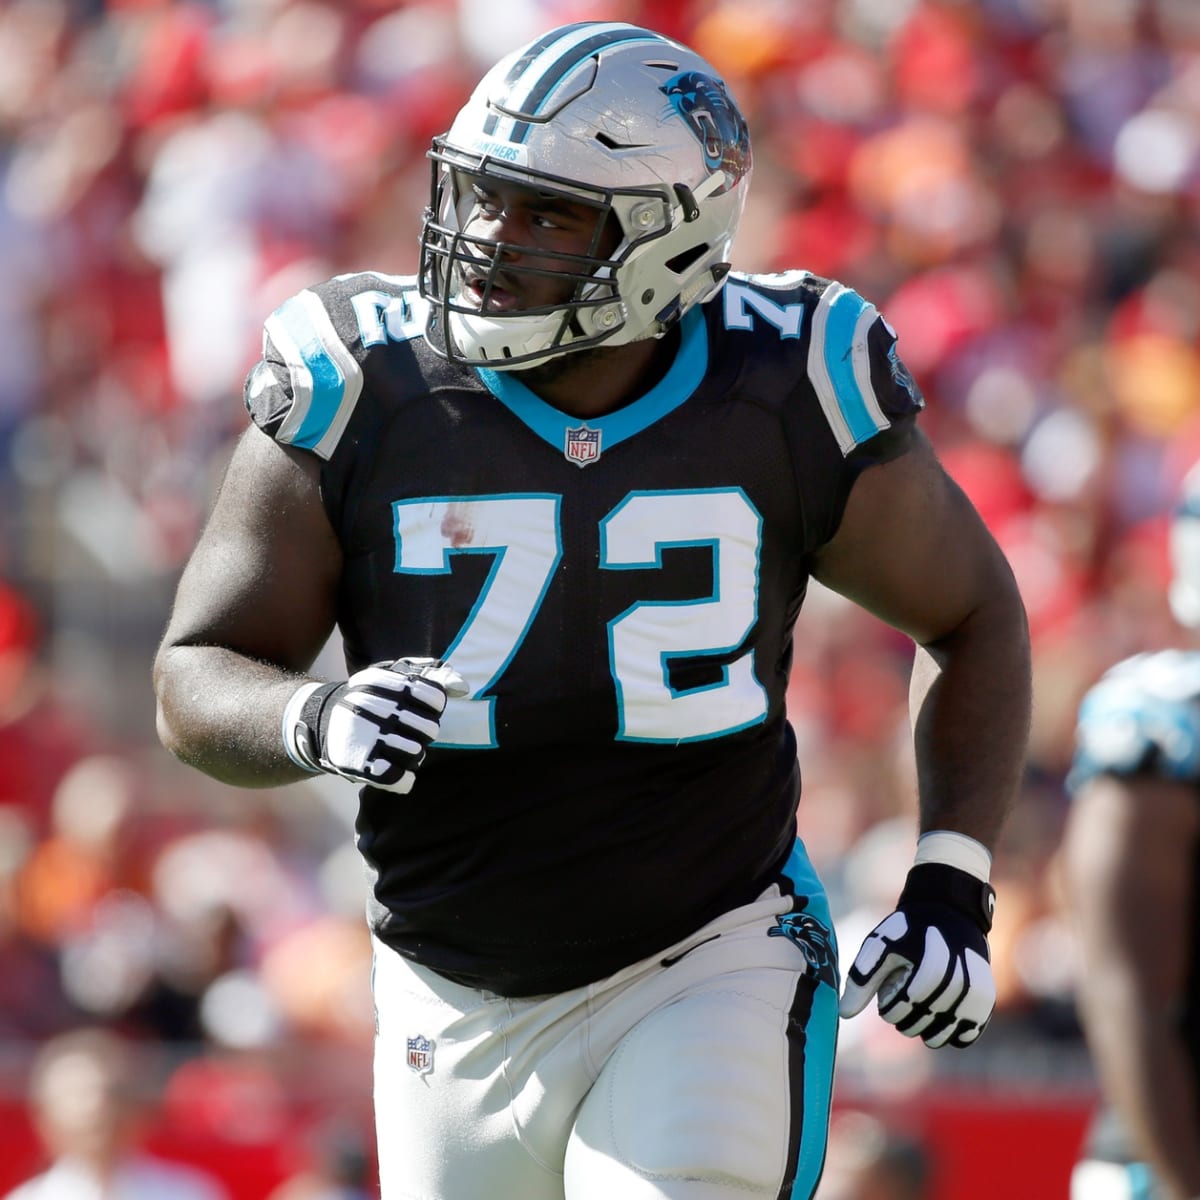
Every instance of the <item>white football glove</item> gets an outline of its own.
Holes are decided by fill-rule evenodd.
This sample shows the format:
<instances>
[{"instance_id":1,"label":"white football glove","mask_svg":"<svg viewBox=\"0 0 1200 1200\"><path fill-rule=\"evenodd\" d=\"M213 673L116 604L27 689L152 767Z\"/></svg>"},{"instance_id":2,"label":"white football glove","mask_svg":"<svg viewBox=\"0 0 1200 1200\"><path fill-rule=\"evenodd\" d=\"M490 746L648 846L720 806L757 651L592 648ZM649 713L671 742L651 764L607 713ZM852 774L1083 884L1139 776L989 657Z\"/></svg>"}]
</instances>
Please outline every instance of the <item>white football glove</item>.
<instances>
[{"instance_id":1,"label":"white football glove","mask_svg":"<svg viewBox=\"0 0 1200 1200\"><path fill-rule=\"evenodd\" d=\"M895 911L879 923L866 938L848 972L838 1012L844 1019L858 1014L877 995L879 1015L909 1037L921 1037L929 1047L965 1047L977 1039L989 1021L995 1005L996 995L986 934L990 931L995 893L989 884L967 871L941 862L919 862L909 872Z\"/></svg>"},{"instance_id":2,"label":"white football glove","mask_svg":"<svg viewBox=\"0 0 1200 1200\"><path fill-rule=\"evenodd\" d=\"M283 743L292 760L309 771L336 774L351 781L402 794L409 793L429 744L435 739L448 696L465 696L470 687L451 666L429 658L410 658L374 664L353 674L345 683L305 684L290 699L283 716Z\"/></svg>"}]
</instances>

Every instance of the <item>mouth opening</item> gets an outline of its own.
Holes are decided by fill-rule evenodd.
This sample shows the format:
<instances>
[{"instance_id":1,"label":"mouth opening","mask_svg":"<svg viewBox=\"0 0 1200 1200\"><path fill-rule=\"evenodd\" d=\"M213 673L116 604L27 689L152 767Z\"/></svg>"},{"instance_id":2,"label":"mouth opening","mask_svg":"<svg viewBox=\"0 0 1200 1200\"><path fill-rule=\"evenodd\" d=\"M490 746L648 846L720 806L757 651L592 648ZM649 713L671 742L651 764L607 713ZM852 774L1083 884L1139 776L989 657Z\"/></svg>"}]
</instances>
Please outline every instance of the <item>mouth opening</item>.
<instances>
[{"instance_id":1,"label":"mouth opening","mask_svg":"<svg viewBox=\"0 0 1200 1200\"><path fill-rule=\"evenodd\" d=\"M507 281L502 281L486 274L464 273L460 295L466 303L482 313L491 315L509 312L523 311L523 297L519 289L515 288Z\"/></svg>"}]
</instances>

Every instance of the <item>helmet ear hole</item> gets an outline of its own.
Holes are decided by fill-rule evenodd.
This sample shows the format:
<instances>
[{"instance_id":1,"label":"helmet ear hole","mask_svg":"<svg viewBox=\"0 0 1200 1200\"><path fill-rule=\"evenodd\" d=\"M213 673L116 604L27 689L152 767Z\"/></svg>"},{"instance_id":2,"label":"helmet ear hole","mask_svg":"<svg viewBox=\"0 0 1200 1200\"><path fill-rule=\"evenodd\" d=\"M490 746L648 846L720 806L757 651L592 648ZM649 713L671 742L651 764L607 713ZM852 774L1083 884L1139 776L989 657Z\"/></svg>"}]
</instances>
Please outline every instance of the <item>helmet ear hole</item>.
<instances>
[{"instance_id":1,"label":"helmet ear hole","mask_svg":"<svg viewBox=\"0 0 1200 1200\"><path fill-rule=\"evenodd\" d=\"M710 248L706 243L699 243L685 250L665 262L667 268L677 275L683 275L687 269L709 252Z\"/></svg>"}]
</instances>

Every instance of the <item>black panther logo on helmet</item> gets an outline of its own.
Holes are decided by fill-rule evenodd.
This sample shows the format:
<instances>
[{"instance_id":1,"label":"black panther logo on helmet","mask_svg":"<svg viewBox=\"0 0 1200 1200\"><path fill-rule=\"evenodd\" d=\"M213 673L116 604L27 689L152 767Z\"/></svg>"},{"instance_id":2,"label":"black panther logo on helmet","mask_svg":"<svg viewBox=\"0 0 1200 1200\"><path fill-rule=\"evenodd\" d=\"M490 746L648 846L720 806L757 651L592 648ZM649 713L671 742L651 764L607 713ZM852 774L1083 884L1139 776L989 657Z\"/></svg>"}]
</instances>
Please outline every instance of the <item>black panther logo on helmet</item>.
<instances>
[{"instance_id":1,"label":"black panther logo on helmet","mask_svg":"<svg viewBox=\"0 0 1200 1200\"><path fill-rule=\"evenodd\" d=\"M750 171L751 153L749 130L745 121L720 80L698 72L690 71L676 75L660 88L671 104L673 109L689 126L702 146L705 162L710 171L723 170L727 182L712 195L719 195L733 186Z\"/></svg>"}]
</instances>

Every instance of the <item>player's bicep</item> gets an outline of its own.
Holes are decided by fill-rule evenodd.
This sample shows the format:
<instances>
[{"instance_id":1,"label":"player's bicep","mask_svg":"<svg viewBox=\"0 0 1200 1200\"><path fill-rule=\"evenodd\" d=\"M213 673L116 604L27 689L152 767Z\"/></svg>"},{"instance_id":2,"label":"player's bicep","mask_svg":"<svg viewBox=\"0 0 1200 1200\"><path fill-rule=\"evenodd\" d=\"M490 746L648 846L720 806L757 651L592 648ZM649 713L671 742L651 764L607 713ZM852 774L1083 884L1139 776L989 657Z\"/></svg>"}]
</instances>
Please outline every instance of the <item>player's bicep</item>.
<instances>
[{"instance_id":1,"label":"player's bicep","mask_svg":"<svg viewBox=\"0 0 1200 1200\"><path fill-rule=\"evenodd\" d=\"M211 515L182 576L163 647L213 645L297 671L309 667L333 628L341 553L320 497L319 462L311 455L281 446L253 425L242 436L232 456Z\"/></svg>"},{"instance_id":2,"label":"player's bicep","mask_svg":"<svg viewBox=\"0 0 1200 1200\"><path fill-rule=\"evenodd\" d=\"M1014 590L1011 573L1000 550L971 503L943 469L924 435L914 430L911 448L900 456L865 469L855 482L836 535L814 558L814 577L925 645L955 630L973 613Z\"/></svg>"}]
</instances>

